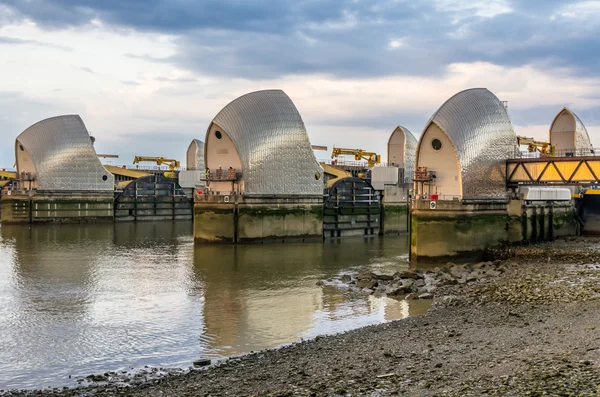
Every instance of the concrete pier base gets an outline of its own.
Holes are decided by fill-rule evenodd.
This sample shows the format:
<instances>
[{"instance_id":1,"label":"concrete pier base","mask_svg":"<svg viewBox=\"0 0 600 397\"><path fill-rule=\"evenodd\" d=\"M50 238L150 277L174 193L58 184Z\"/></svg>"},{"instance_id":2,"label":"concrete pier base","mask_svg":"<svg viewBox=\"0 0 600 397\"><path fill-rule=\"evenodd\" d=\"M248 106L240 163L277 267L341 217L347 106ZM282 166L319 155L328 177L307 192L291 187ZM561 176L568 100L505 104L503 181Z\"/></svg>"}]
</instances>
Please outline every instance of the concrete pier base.
<instances>
[{"instance_id":1,"label":"concrete pier base","mask_svg":"<svg viewBox=\"0 0 600 397\"><path fill-rule=\"evenodd\" d=\"M210 195L197 197L194 206L194 238L196 243L223 243L227 244L244 243L260 243L319 240L323 237L323 218L322 197L304 197L300 196L280 197L264 197L222 196Z\"/></svg>"},{"instance_id":2,"label":"concrete pier base","mask_svg":"<svg viewBox=\"0 0 600 397\"><path fill-rule=\"evenodd\" d=\"M559 237L577 235L578 229L573 207L570 203L554 204L529 204L516 200L505 203L487 203L451 201L436 201L434 210L429 201L422 200L414 202L411 214L411 262L451 260L455 258L478 260L482 258L485 249L517 244L526 244L532 242L552 240Z\"/></svg>"},{"instance_id":3,"label":"concrete pier base","mask_svg":"<svg viewBox=\"0 0 600 397\"><path fill-rule=\"evenodd\" d=\"M474 204L464 204L457 201L437 201L435 209L431 209L430 201L414 201L411 220L411 261L443 260L455 257L476 258L483 255L483 251L487 248L509 243L508 233L506 229L509 219L507 211L507 205L502 203Z\"/></svg>"},{"instance_id":4,"label":"concrete pier base","mask_svg":"<svg viewBox=\"0 0 600 397\"><path fill-rule=\"evenodd\" d=\"M580 231L579 225L575 215L574 206L569 203L541 204L525 204L518 200L514 200L509 203L509 215L511 218L511 223L512 235L517 237L515 239L522 243L530 243L542 241L550 241L561 237L577 235Z\"/></svg>"},{"instance_id":5,"label":"concrete pier base","mask_svg":"<svg viewBox=\"0 0 600 397\"><path fill-rule=\"evenodd\" d=\"M79 192L37 192L31 196L11 191L11 195L2 195L2 222L7 224L28 223L76 223L99 222L113 222L113 192L102 193L96 192L91 193Z\"/></svg>"},{"instance_id":6,"label":"concrete pier base","mask_svg":"<svg viewBox=\"0 0 600 397\"><path fill-rule=\"evenodd\" d=\"M410 205L408 200L410 187L407 183L400 186L385 186L384 190L382 206L382 235L397 235L409 232L409 207Z\"/></svg>"},{"instance_id":7,"label":"concrete pier base","mask_svg":"<svg viewBox=\"0 0 600 397\"><path fill-rule=\"evenodd\" d=\"M382 234L387 235L397 235L407 233L409 229L408 220L409 208L407 203L385 203L384 201L382 210L383 214L383 229Z\"/></svg>"}]
</instances>

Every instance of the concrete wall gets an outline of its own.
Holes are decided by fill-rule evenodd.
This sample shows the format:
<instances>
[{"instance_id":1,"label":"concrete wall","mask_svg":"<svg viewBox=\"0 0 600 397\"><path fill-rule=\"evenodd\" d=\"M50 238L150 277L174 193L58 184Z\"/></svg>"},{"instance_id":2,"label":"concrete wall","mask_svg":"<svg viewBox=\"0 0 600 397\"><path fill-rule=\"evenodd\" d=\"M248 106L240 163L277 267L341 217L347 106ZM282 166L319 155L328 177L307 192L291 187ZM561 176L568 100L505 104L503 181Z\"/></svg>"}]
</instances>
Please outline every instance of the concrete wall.
<instances>
[{"instance_id":1,"label":"concrete wall","mask_svg":"<svg viewBox=\"0 0 600 397\"><path fill-rule=\"evenodd\" d=\"M374 189L380 191L384 190L386 185L398 185L400 176L400 168L396 167L375 167L371 169L371 178L370 182Z\"/></svg>"},{"instance_id":2,"label":"concrete wall","mask_svg":"<svg viewBox=\"0 0 600 397\"><path fill-rule=\"evenodd\" d=\"M10 196L2 195L1 218L2 223L14 224L23 223L30 223L30 213L31 201L29 197L25 196Z\"/></svg>"},{"instance_id":3,"label":"concrete wall","mask_svg":"<svg viewBox=\"0 0 600 397\"><path fill-rule=\"evenodd\" d=\"M408 224L408 203L383 203L383 235L397 235L407 233L409 229Z\"/></svg>"},{"instance_id":4,"label":"concrete wall","mask_svg":"<svg viewBox=\"0 0 600 397\"><path fill-rule=\"evenodd\" d=\"M231 196L232 202L226 203L223 196L208 196L197 199L194 206L194 238L196 243L255 243L297 241L305 241L323 238L323 211L322 198L304 198L300 197L278 198L246 198L242 196Z\"/></svg>"},{"instance_id":5,"label":"concrete wall","mask_svg":"<svg viewBox=\"0 0 600 397\"><path fill-rule=\"evenodd\" d=\"M482 256L485 249L489 247L499 246L508 242L508 235L507 230L508 216L506 204L475 204L467 205L459 203L438 201L436 210L430 210L428 201L416 201L411 220L411 261L426 261L432 259L442 259L454 257L476 258Z\"/></svg>"},{"instance_id":6,"label":"concrete wall","mask_svg":"<svg viewBox=\"0 0 600 397\"><path fill-rule=\"evenodd\" d=\"M421 139L421 143L418 149L416 167L428 167L428 171L435 171L436 178L431 184L431 191L423 193L439 194L440 198L449 199L462 196L462 188L461 183L460 168L456 152L452 143L444 131L443 131L435 124L431 124ZM438 151L434 150L431 143L435 139L439 139L442 143L442 148Z\"/></svg>"},{"instance_id":7,"label":"concrete wall","mask_svg":"<svg viewBox=\"0 0 600 397\"><path fill-rule=\"evenodd\" d=\"M269 241L278 242L293 240L302 241L306 239L321 239L323 231L322 210L322 205L282 204L275 205L269 204L239 204L237 210L238 219L237 232L237 242L241 243L252 242L264 242Z\"/></svg>"},{"instance_id":8,"label":"concrete wall","mask_svg":"<svg viewBox=\"0 0 600 397\"><path fill-rule=\"evenodd\" d=\"M578 226L571 204L523 205L518 199L507 203L467 204L458 202L438 201L435 211L429 208L429 201L416 201L411 220L411 261L425 261L435 259L450 259L454 257L473 259L480 259L485 249L509 245L552 240L559 237L578 235Z\"/></svg>"},{"instance_id":9,"label":"concrete wall","mask_svg":"<svg viewBox=\"0 0 600 397\"><path fill-rule=\"evenodd\" d=\"M110 194L102 195L76 194L78 193L64 194L38 193L31 197L24 195L11 195L2 196L2 223L77 223L100 222L113 222L114 210L112 192Z\"/></svg>"},{"instance_id":10,"label":"concrete wall","mask_svg":"<svg viewBox=\"0 0 600 397\"><path fill-rule=\"evenodd\" d=\"M406 204L408 199L409 189L413 187L408 184L403 184L400 186L395 186L389 185L384 187L383 198L383 202L387 203Z\"/></svg>"},{"instance_id":11,"label":"concrete wall","mask_svg":"<svg viewBox=\"0 0 600 397\"><path fill-rule=\"evenodd\" d=\"M194 205L194 238L195 242L219 244L217 243L227 243L231 244L236 242L236 211L235 204L212 202L196 202Z\"/></svg>"}]
</instances>

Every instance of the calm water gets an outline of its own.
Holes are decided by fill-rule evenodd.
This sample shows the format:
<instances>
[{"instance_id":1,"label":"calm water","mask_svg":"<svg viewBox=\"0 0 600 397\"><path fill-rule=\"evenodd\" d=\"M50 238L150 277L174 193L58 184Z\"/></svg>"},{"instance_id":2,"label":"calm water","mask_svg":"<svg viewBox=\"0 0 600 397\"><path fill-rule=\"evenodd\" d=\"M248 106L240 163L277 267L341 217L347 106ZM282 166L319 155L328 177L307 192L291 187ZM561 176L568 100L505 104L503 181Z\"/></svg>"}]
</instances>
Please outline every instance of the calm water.
<instances>
[{"instance_id":1,"label":"calm water","mask_svg":"<svg viewBox=\"0 0 600 397\"><path fill-rule=\"evenodd\" d=\"M341 274L370 269L389 273L408 268L406 237L344 240L340 243L249 246L194 246L190 222L103 225L5 226L0 227L0 389L70 385L69 375L76 377L145 366L188 367L193 360L205 357L216 358L273 347L298 340L404 317L427 310L427 302L407 302L348 293L334 286L317 286L316 281Z\"/></svg>"}]
</instances>

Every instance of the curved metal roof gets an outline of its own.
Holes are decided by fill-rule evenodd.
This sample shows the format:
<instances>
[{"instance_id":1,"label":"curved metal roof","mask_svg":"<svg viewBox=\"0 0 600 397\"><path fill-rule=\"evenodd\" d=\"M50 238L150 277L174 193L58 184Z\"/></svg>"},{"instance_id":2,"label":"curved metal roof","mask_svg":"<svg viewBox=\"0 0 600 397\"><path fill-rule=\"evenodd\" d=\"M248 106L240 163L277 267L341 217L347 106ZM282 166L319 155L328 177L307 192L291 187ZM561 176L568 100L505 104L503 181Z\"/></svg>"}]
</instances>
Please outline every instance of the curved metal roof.
<instances>
[{"instance_id":1,"label":"curved metal roof","mask_svg":"<svg viewBox=\"0 0 600 397\"><path fill-rule=\"evenodd\" d=\"M580 118L572 111L569 108L565 107L555 116L550 128L551 133L557 118L566 112L574 118L575 124L575 150L589 150L593 149L593 146L586 128Z\"/></svg>"},{"instance_id":2,"label":"curved metal roof","mask_svg":"<svg viewBox=\"0 0 600 397\"><path fill-rule=\"evenodd\" d=\"M504 104L491 92L484 88L476 88L462 91L456 94L445 102L433 115L426 125L424 133L433 122L445 132L453 144L457 154L462 178L462 199L497 198L503 198L507 196L504 161L514 152L516 144L516 135ZM419 148L423 140L424 132L419 142Z\"/></svg>"},{"instance_id":3,"label":"curved metal roof","mask_svg":"<svg viewBox=\"0 0 600 397\"><path fill-rule=\"evenodd\" d=\"M205 170L204 153L204 142L198 139L193 139L188 148L186 159L189 163L190 159L190 154L195 160L195 165L186 164L186 168L189 170L195 169L198 170ZM193 153L189 152L194 144L195 146Z\"/></svg>"},{"instance_id":4,"label":"curved metal roof","mask_svg":"<svg viewBox=\"0 0 600 397\"><path fill-rule=\"evenodd\" d=\"M213 123L218 125L229 135L237 150L242 163L245 195L323 195L323 181L314 177L317 171L321 176L323 172L314 155L304 123L296 107L289 97L282 90L266 90L249 93L236 99L223 108L216 116L207 130L206 143ZM205 159L207 156L208 145L205 145Z\"/></svg>"},{"instance_id":5,"label":"curved metal roof","mask_svg":"<svg viewBox=\"0 0 600 397\"><path fill-rule=\"evenodd\" d=\"M387 161L389 162L390 155L389 152L389 147L392 142L392 140L396 134L402 134L404 143L404 183L408 183L412 182L414 172L414 168L416 153L418 142L410 130L405 127L398 125L390 136L388 143L388 154Z\"/></svg>"},{"instance_id":6,"label":"curved metal roof","mask_svg":"<svg viewBox=\"0 0 600 397\"><path fill-rule=\"evenodd\" d=\"M77 115L64 115L43 120L29 127L16 138L15 149L18 170L24 166L19 164L18 151L27 151L31 157L35 171L37 190L99 191L114 191L114 176L104 168L97 156L90 136L81 118Z\"/></svg>"}]
</instances>

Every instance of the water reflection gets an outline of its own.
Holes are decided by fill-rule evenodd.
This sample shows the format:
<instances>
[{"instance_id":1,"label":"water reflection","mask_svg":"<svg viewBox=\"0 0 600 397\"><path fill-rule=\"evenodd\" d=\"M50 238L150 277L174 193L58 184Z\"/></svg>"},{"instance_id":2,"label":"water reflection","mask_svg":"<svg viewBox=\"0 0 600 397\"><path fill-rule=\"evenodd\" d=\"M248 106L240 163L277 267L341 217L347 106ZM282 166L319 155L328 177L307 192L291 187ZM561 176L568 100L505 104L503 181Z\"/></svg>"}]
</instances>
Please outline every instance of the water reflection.
<instances>
[{"instance_id":1,"label":"water reflection","mask_svg":"<svg viewBox=\"0 0 600 397\"><path fill-rule=\"evenodd\" d=\"M33 387L68 384L68 375L78 376L145 365L168 366L186 366L196 358L237 354L271 347L324 333L338 332L364 325L401 318L427 309L416 304L353 294L335 286L317 286L316 282L342 273L372 270L391 273L408 267L406 240L401 238L353 239L332 243L250 246L194 246L189 222L37 226L1 226L0 231L0 373L0 388Z\"/></svg>"},{"instance_id":2,"label":"water reflection","mask_svg":"<svg viewBox=\"0 0 600 397\"><path fill-rule=\"evenodd\" d=\"M316 281L323 272L323 244L296 245L216 247L207 246L197 247L194 252L194 270L198 280L203 280L205 303L204 312L206 332L216 337L215 342L221 347L220 354L234 354L289 342L296 339L298 334L306 330L311 324L314 310L320 306L321 296L321 288L316 285Z\"/></svg>"}]
</instances>

